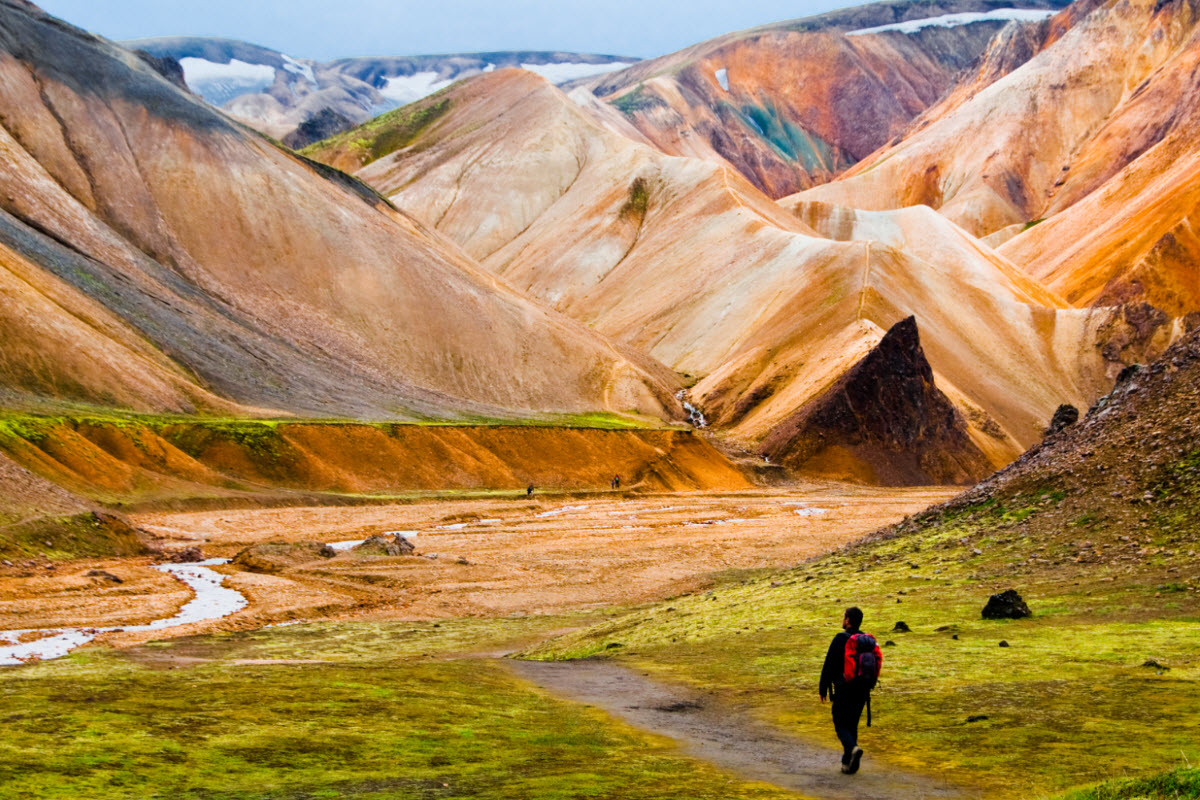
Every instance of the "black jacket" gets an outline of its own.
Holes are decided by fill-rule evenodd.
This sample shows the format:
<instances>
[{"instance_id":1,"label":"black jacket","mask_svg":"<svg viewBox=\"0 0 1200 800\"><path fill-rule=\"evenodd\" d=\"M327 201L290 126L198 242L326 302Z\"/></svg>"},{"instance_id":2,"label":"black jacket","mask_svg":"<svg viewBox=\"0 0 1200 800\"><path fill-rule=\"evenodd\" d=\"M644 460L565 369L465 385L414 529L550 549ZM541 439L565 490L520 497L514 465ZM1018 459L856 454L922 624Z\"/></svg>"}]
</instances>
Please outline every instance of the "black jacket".
<instances>
[{"instance_id":1,"label":"black jacket","mask_svg":"<svg viewBox=\"0 0 1200 800\"><path fill-rule=\"evenodd\" d=\"M843 675L846 643L851 636L861 632L858 628L838 633L833 639L826 656L821 673L819 687L820 696L824 699L827 695L832 698L838 691L845 688L845 681Z\"/></svg>"}]
</instances>

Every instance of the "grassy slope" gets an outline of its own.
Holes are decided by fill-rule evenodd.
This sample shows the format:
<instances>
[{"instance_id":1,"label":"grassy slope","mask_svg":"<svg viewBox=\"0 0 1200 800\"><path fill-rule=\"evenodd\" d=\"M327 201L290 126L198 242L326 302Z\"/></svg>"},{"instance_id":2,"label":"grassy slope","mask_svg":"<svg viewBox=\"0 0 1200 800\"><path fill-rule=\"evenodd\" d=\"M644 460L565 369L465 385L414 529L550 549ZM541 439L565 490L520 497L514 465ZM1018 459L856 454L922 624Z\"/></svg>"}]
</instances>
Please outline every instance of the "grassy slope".
<instances>
[{"instance_id":1,"label":"grassy slope","mask_svg":"<svg viewBox=\"0 0 1200 800\"><path fill-rule=\"evenodd\" d=\"M866 629L896 644L885 648L885 675L876 697L877 724L864 739L873 759L976 783L991 797L1033 797L1119 776L1146 775L1200 760L1200 564L1200 451L1195 448L1200 399L1194 389L1200 369L1200 347L1195 336L1164 358L1165 369L1149 370L1117 391L1083 421L1001 475L959 499L844 550L792 570L672 601L552 641L527 653L534 658L614 657L670 680L689 683L748 702L765 718L831 744L828 710L816 702L816 675L843 608L854 603L866 611ZM1034 609L1033 619L985 622L979 613L991 592L1016 587ZM901 619L913 628L911 634L889 632ZM1151 658L1169 669L1142 666Z\"/></svg>"},{"instance_id":2,"label":"grassy slope","mask_svg":"<svg viewBox=\"0 0 1200 800\"><path fill-rule=\"evenodd\" d=\"M735 779L678 755L668 743L611 721L601 713L546 699L495 661L449 659L448 654L491 648L514 637L543 634L564 619L542 619L424 625L326 624L163 642L130 651L85 650L60 661L0 672L0 798L307 798L330 797L420 798L461 797L494 798L779 798L795 796ZM290 659L318 659L310 663L245 664L231 659Z\"/></svg>"},{"instance_id":3,"label":"grassy slope","mask_svg":"<svg viewBox=\"0 0 1200 800\"><path fill-rule=\"evenodd\" d=\"M1119 780L1066 794L1063 800L1189 800L1200 797L1200 769L1189 769L1185 768L1168 772L1151 778Z\"/></svg>"}]
</instances>

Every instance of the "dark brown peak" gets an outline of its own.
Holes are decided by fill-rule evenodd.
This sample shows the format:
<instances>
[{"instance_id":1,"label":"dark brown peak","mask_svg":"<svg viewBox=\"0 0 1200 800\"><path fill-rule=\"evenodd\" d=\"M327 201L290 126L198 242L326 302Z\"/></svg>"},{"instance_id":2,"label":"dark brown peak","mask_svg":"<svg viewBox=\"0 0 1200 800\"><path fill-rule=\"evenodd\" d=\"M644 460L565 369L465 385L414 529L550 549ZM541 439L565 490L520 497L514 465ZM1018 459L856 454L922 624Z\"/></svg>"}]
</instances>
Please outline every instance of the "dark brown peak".
<instances>
[{"instance_id":1,"label":"dark brown peak","mask_svg":"<svg viewBox=\"0 0 1200 800\"><path fill-rule=\"evenodd\" d=\"M914 485L926 483L962 483L979 479L990 471L990 463L969 438L965 421L950 401L934 384L933 372L922 349L916 319L911 316L893 325L876 346L825 392L806 403L772 432L763 443L762 452L773 460L797 468L823 470L831 460L856 464L855 475L886 485Z\"/></svg>"}]
</instances>

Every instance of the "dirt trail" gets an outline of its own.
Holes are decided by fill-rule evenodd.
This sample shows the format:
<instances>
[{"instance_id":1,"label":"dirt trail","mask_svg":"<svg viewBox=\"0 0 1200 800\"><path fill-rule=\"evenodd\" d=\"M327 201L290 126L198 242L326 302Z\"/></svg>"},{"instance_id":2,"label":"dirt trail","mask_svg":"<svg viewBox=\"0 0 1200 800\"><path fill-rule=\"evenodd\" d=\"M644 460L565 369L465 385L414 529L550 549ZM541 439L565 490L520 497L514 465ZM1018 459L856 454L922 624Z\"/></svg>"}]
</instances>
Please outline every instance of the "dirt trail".
<instances>
[{"instance_id":1,"label":"dirt trail","mask_svg":"<svg viewBox=\"0 0 1200 800\"><path fill-rule=\"evenodd\" d=\"M926 798L963 798L971 796L963 790L923 776L900 772L872 761L869 751L861 771L853 777L841 774L837 766L840 752L793 738L712 697L690 689L662 684L611 661L582 660L570 662L506 661L519 676L559 696L597 707L639 728L677 741L685 753L747 778L763 781L813 797L831 800L922 800Z\"/></svg>"}]
</instances>

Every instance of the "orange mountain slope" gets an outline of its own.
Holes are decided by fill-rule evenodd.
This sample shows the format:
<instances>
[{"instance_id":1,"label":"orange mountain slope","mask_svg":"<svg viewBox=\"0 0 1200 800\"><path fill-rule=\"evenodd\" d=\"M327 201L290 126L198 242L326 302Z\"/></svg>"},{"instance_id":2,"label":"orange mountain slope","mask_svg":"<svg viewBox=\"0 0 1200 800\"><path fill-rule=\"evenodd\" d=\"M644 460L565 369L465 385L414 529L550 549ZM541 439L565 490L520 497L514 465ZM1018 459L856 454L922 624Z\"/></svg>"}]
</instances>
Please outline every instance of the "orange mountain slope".
<instances>
[{"instance_id":1,"label":"orange mountain slope","mask_svg":"<svg viewBox=\"0 0 1200 800\"><path fill-rule=\"evenodd\" d=\"M1021 231L1025 224L1058 215L1100 190L1114 199L1110 213L1116 214L1159 167L1136 168L1136 162L1162 147L1173 156L1158 156L1160 165L1180 156L1197 133L1194 74L1198 50L1195 3L1161 3L1150 0L1112 0L1068 7L1055 22L1058 31L1035 57L998 79L982 73L925 115L906 138L863 161L838 180L782 202L815 200L877 210L925 203L979 236L1008 229L997 243ZM1072 302L1106 302L1146 295L1106 286L1119 271L1114 262L1137 262L1147 257L1148 247L1183 220L1174 201L1163 198L1145 203L1151 217L1165 210L1172 219L1145 221L1158 229L1159 238L1115 253L1104 277L1068 278L1063 243L1081 244L1052 227L1029 238L1054 244L1038 249L1032 243L1004 250L1018 263L1028 266ZM1070 260L1105 261L1099 253L1113 241L1086 243ZM1087 218L1069 229L1084 236L1099 208L1093 205ZM1124 189L1101 189L1111 180L1144 182ZM1159 260L1172 260L1165 242ZM1042 258L1057 264L1041 267Z\"/></svg>"},{"instance_id":2,"label":"orange mountain slope","mask_svg":"<svg viewBox=\"0 0 1200 800\"><path fill-rule=\"evenodd\" d=\"M1039 27L1034 14L1014 15L1031 21L1010 21L991 4L957 0L916 3L901 2L875 3L727 35L617 72L578 82L621 110L645 137L667 154L705 158L732 166L769 196L778 197L827 181L906 130L910 121L934 103L952 86L959 72L973 63L1001 29ZM974 13L980 18L970 23L914 25L915 19ZM1052 9L1063 5L1062 1L1005 3L1023 9ZM893 26L905 23L913 27L908 33Z\"/></svg>"},{"instance_id":3,"label":"orange mountain slope","mask_svg":"<svg viewBox=\"0 0 1200 800\"><path fill-rule=\"evenodd\" d=\"M0 379L12 403L76 402L165 411L252 409L343 416L430 416L604 410L666 414L673 378L660 367L510 290L451 244L349 178L299 158L223 117L161 78L130 52L58 22L24 2L0 0L0 144L6 167L0 174L0 264L7 287L3 338L23 345L6 351Z\"/></svg>"},{"instance_id":4,"label":"orange mountain slope","mask_svg":"<svg viewBox=\"0 0 1200 800\"><path fill-rule=\"evenodd\" d=\"M518 71L499 71L464 82L395 115L313 147L313 156L349 167L401 206L451 238L512 285L697 380L690 397L732 438L753 447L865 357L896 323L912 315L940 390L961 410L973 441L993 465L1005 463L1038 437L1059 402L1087 403L1106 389L1125 358L1163 345L1171 333L1163 323L1132 336L1118 311L1075 311L1003 258L929 209L870 215L815 205L798 215L785 212L732 170L708 161L665 156L593 122L589 110L538 78ZM1102 354L1099 344L1118 332L1133 349Z\"/></svg>"}]
</instances>

